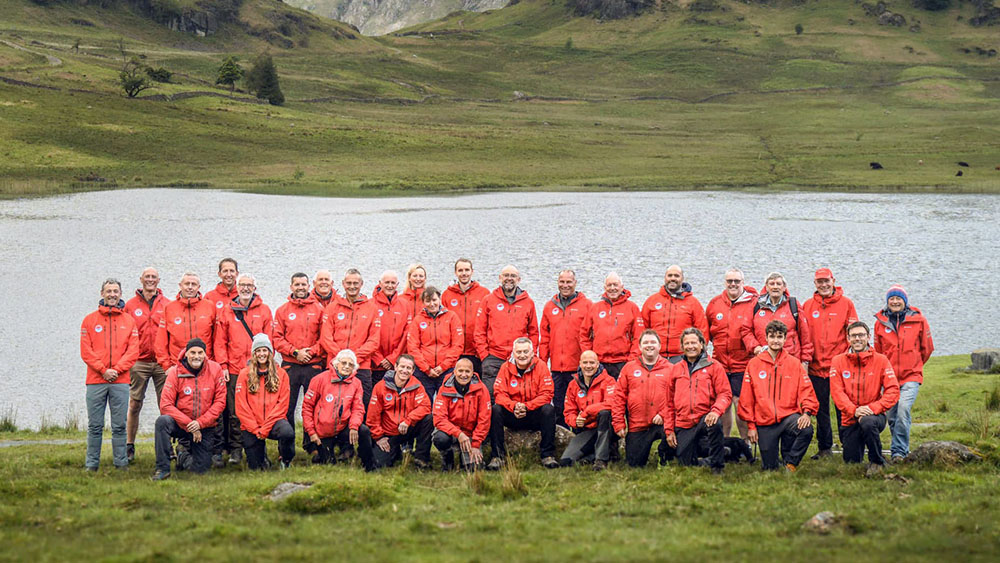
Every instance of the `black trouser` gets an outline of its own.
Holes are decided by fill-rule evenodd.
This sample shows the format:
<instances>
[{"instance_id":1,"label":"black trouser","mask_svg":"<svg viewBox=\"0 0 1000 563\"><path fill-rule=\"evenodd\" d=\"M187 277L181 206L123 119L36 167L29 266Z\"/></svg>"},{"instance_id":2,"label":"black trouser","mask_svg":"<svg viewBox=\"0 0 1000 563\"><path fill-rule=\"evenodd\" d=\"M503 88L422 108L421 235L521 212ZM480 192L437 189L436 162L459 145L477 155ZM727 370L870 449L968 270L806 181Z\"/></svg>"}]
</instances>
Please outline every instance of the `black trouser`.
<instances>
[{"instance_id":1,"label":"black trouser","mask_svg":"<svg viewBox=\"0 0 1000 563\"><path fill-rule=\"evenodd\" d=\"M682 465L693 466L698 465L699 443L702 437L706 438L709 451L709 465L713 468L723 468L725 464L724 460L723 437L721 419L711 426L707 426L703 418L692 428L674 428L677 441L677 458Z\"/></svg>"},{"instance_id":2,"label":"black trouser","mask_svg":"<svg viewBox=\"0 0 1000 563\"><path fill-rule=\"evenodd\" d=\"M779 469L779 445L780 447L780 456L783 463L798 466L807 450L812 439L813 429L811 425L803 429L797 429L797 422L800 416L798 413L787 416L777 424L757 427L759 448L762 461L762 468L766 470Z\"/></svg>"},{"instance_id":3,"label":"black trouser","mask_svg":"<svg viewBox=\"0 0 1000 563\"><path fill-rule=\"evenodd\" d=\"M844 461L848 463L861 463L865 449L867 446L869 462L873 464L884 465L884 459L882 455L882 445L880 439L880 434L885 428L887 419L885 414L864 416L852 426L840 427L840 434L843 445L843 453Z\"/></svg>"},{"instance_id":4,"label":"black trouser","mask_svg":"<svg viewBox=\"0 0 1000 563\"><path fill-rule=\"evenodd\" d=\"M613 378L617 381L619 377L620 373L626 362L615 362L613 363L601 362L607 373Z\"/></svg>"},{"instance_id":5,"label":"black trouser","mask_svg":"<svg viewBox=\"0 0 1000 563\"><path fill-rule=\"evenodd\" d=\"M409 427L406 433L392 436L384 436L389 441L389 451L387 452L378 446L378 440L373 441L374 461L376 468L390 467L402 458L402 451L401 446L416 440L414 451L414 458L430 464L431 437L433 430L433 423L431 414L426 416Z\"/></svg>"},{"instance_id":6,"label":"black trouser","mask_svg":"<svg viewBox=\"0 0 1000 563\"><path fill-rule=\"evenodd\" d=\"M818 449L823 450L832 449L833 439L830 412L830 383L828 378L813 376L809 376L819 404L819 408L816 418L816 429L815 434L817 439ZM836 413L838 427L840 427L841 419L839 409Z\"/></svg>"},{"instance_id":7,"label":"black trouser","mask_svg":"<svg viewBox=\"0 0 1000 563\"><path fill-rule=\"evenodd\" d=\"M425 372L418 368L415 368L414 375L422 385L430 400L433 402L442 382L447 380L450 375L453 371L453 368L448 369L436 378L430 376Z\"/></svg>"},{"instance_id":8,"label":"black trouser","mask_svg":"<svg viewBox=\"0 0 1000 563\"><path fill-rule=\"evenodd\" d=\"M222 450L227 450L231 453L241 451L242 446L240 422L235 412L235 389L238 377L238 373L230 373L230 380L226 383L227 391L226 406L222 416L222 433L220 443L220 447L216 453L221 453Z\"/></svg>"},{"instance_id":9,"label":"black trouser","mask_svg":"<svg viewBox=\"0 0 1000 563\"><path fill-rule=\"evenodd\" d=\"M187 450L192 459L191 470L196 473L205 473L211 466L212 449L215 445L217 429L213 427L201 429L202 437L201 442L194 442L191 434L177 424L175 420L170 415L160 415L155 422L154 444L156 455L156 467L158 471L169 472L172 451L171 438L183 439L187 444Z\"/></svg>"},{"instance_id":10,"label":"black trouser","mask_svg":"<svg viewBox=\"0 0 1000 563\"><path fill-rule=\"evenodd\" d=\"M442 469L449 470L454 467L454 449L459 450L462 469L472 469L470 455L460 450L458 439L447 434L439 429L435 429L432 435L432 441L434 446L441 453L442 461Z\"/></svg>"},{"instance_id":11,"label":"black trouser","mask_svg":"<svg viewBox=\"0 0 1000 563\"><path fill-rule=\"evenodd\" d=\"M473 367L474 373L482 375L482 362L480 358L474 355L464 355L464 354L460 356L460 359L468 359L473 363Z\"/></svg>"},{"instance_id":12,"label":"black trouser","mask_svg":"<svg viewBox=\"0 0 1000 563\"><path fill-rule=\"evenodd\" d=\"M335 448L339 446L342 452L354 447L350 444L350 428L344 428L340 433L329 437L321 437L321 445L317 447L317 457L313 463L328 464L336 464ZM365 470L370 471L374 470L373 449L370 431L366 425L362 424L358 430L358 454Z\"/></svg>"},{"instance_id":13,"label":"black trouser","mask_svg":"<svg viewBox=\"0 0 1000 563\"><path fill-rule=\"evenodd\" d=\"M505 441L505 427L515 430L541 431L540 450L541 459L555 456L555 408L549 403L536 409L527 411L525 417L519 419L510 411L499 405L493 405L491 422L490 435L492 445L491 456L503 458L507 456Z\"/></svg>"},{"instance_id":14,"label":"black trouser","mask_svg":"<svg viewBox=\"0 0 1000 563\"><path fill-rule=\"evenodd\" d=\"M568 386L576 371L551 371L554 388L554 394L552 402L555 409L556 417L556 424L566 428L570 428L566 423L562 414L564 410L565 397L567 392Z\"/></svg>"},{"instance_id":15,"label":"black trouser","mask_svg":"<svg viewBox=\"0 0 1000 563\"><path fill-rule=\"evenodd\" d=\"M365 411L367 415L368 404L371 398L373 388L372 369L358 369L355 374L361 383L363 394L363 399L365 406Z\"/></svg>"},{"instance_id":16,"label":"black trouser","mask_svg":"<svg viewBox=\"0 0 1000 563\"><path fill-rule=\"evenodd\" d=\"M300 387L304 396L313 377L322 371L322 364L314 364L304 365L285 362L283 366L287 373L289 378L290 391L289 398L289 405L286 418L294 431L295 425ZM304 431L302 443L304 451L311 452L315 450L315 445L309 439L308 435Z\"/></svg>"},{"instance_id":17,"label":"black trouser","mask_svg":"<svg viewBox=\"0 0 1000 563\"><path fill-rule=\"evenodd\" d=\"M661 440L658 449L658 454L661 465L676 455L676 450L667 444L664 430L662 425L650 425L647 429L635 432L629 432L625 439L625 451L627 464L632 467L645 467L648 462L649 455L652 445L657 440Z\"/></svg>"},{"instance_id":18,"label":"black trouser","mask_svg":"<svg viewBox=\"0 0 1000 563\"><path fill-rule=\"evenodd\" d=\"M565 449L561 457L560 464L564 466L571 466L585 456L594 455L597 461L608 462L610 457L610 449L612 430L610 410L603 410L598 413L597 427L588 429L573 429L575 435Z\"/></svg>"},{"instance_id":19,"label":"black trouser","mask_svg":"<svg viewBox=\"0 0 1000 563\"><path fill-rule=\"evenodd\" d=\"M277 440L280 459L288 464L295 456L295 430L286 420L280 420L275 423L266 439ZM247 431L242 431L241 436L243 445L246 455L248 467L252 469L264 469L266 456L266 440L262 439Z\"/></svg>"},{"instance_id":20,"label":"black trouser","mask_svg":"<svg viewBox=\"0 0 1000 563\"><path fill-rule=\"evenodd\" d=\"M494 393L493 388L497 375L505 360L492 355L487 355L481 362L482 371L480 372L481 380L486 386L490 394L491 402L494 400Z\"/></svg>"}]
</instances>

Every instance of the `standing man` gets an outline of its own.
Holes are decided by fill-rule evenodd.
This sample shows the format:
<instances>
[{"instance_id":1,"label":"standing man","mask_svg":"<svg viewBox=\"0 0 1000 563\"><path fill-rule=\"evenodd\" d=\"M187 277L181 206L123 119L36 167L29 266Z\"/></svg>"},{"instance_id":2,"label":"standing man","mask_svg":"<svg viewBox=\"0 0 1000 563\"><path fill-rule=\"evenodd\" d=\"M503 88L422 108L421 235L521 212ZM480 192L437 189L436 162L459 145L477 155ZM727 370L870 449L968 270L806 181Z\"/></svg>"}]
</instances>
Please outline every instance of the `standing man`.
<instances>
[{"instance_id":1,"label":"standing man","mask_svg":"<svg viewBox=\"0 0 1000 563\"><path fill-rule=\"evenodd\" d=\"M647 298L642 308L641 315L645 327L656 331L660 337L662 349L660 353L666 358L683 354L680 348L680 337L683 331L690 327L698 328L704 334L708 334L708 329L704 309L700 302L692 294L692 288L684 279L683 271L679 265L672 265L667 268L664 279L664 284L659 291Z\"/></svg>"},{"instance_id":2,"label":"standing man","mask_svg":"<svg viewBox=\"0 0 1000 563\"><path fill-rule=\"evenodd\" d=\"M899 402L888 412L888 422L892 436L891 453L893 464L908 456L912 408L923 380L923 367L933 352L934 346L928 322L918 308L908 306L907 291L899 284L891 286L887 294L886 308L876 314L875 337L875 350L888 357L897 376L900 387Z\"/></svg>"},{"instance_id":3,"label":"standing man","mask_svg":"<svg viewBox=\"0 0 1000 563\"><path fill-rule=\"evenodd\" d=\"M177 364L186 345L192 338L199 338L210 346L213 340L217 308L209 300L203 299L200 293L200 279L197 274L189 272L183 275L179 283L179 292L175 300L166 304L160 319L154 346L158 364L165 370ZM205 348L208 358L212 359L212 350Z\"/></svg>"},{"instance_id":4,"label":"standing man","mask_svg":"<svg viewBox=\"0 0 1000 563\"><path fill-rule=\"evenodd\" d=\"M809 365L809 375L819 403L819 409L816 419L816 435L819 451L811 458L815 460L832 455L833 438L830 415L830 368L833 357L843 352L847 338L847 327L859 319L852 301L844 295L842 287L836 286L831 269L823 267L817 270L814 276L815 294L803 304L802 311L808 324L813 344L813 358ZM840 411L837 410L838 429L841 425Z\"/></svg>"},{"instance_id":5,"label":"standing man","mask_svg":"<svg viewBox=\"0 0 1000 563\"><path fill-rule=\"evenodd\" d=\"M85 467L89 471L97 472L102 447L105 409L109 408L111 419L113 463L117 469L127 469L128 463L126 448L126 424L130 376L129 372L140 353L139 335L132 317L125 312L125 303L121 298L122 294L121 283L110 277L102 285L98 309L85 317L81 325L80 340L81 357L87 366L86 385L86 400L88 415L88 435Z\"/></svg>"},{"instance_id":6,"label":"standing man","mask_svg":"<svg viewBox=\"0 0 1000 563\"><path fill-rule=\"evenodd\" d=\"M299 272L292 275L289 300L276 310L273 331L275 350L282 355L282 366L289 376L289 401L286 418L293 431L295 427L295 415L300 389L304 395L313 377L323 371L322 351L319 341L323 309L309 289L309 280L305 273ZM308 452L315 451L315 446L304 432L303 439L303 448Z\"/></svg>"},{"instance_id":7,"label":"standing man","mask_svg":"<svg viewBox=\"0 0 1000 563\"><path fill-rule=\"evenodd\" d=\"M674 365L660 355L661 345L659 336L655 330L647 329L640 335L640 357L627 363L623 368L615 391L612 406L612 421L615 432L625 440L626 462L632 467L643 467L647 465L652 444L659 439L658 453L660 465L665 465L669 458L673 457L673 448L668 447L664 430L666 415L666 381Z\"/></svg>"},{"instance_id":8,"label":"standing man","mask_svg":"<svg viewBox=\"0 0 1000 563\"><path fill-rule=\"evenodd\" d=\"M255 278L249 274L240 274L237 280L238 296L223 308L217 318L214 340L215 359L223 368L223 372L227 385L227 404L223 419L223 449L230 452L229 464L241 464L243 443L239 421L235 409L235 391L237 383L237 376L250 360L254 335L262 333L270 337L273 333L273 318L270 308L264 304L256 292Z\"/></svg>"},{"instance_id":9,"label":"standing man","mask_svg":"<svg viewBox=\"0 0 1000 563\"><path fill-rule=\"evenodd\" d=\"M455 262L454 269L457 282L448 287L442 294L441 299L444 306L458 315L461 320L465 341L461 357L469 359L473 364L474 373L481 374L481 361L477 354L475 339L476 318L482 300L489 294L489 290L472 279L474 271L471 260L467 258L460 258Z\"/></svg>"},{"instance_id":10,"label":"standing man","mask_svg":"<svg viewBox=\"0 0 1000 563\"><path fill-rule=\"evenodd\" d=\"M581 354L578 370L569 386L562 418L575 434L561 456L560 465L571 466L585 456L594 455L593 471L600 471L605 469L610 459L612 430L612 416L611 411L616 382L606 371L593 351L586 351Z\"/></svg>"},{"instance_id":11,"label":"standing man","mask_svg":"<svg viewBox=\"0 0 1000 563\"><path fill-rule=\"evenodd\" d=\"M850 344L850 351L832 358L829 376L831 391L841 422L840 435L843 442L843 458L846 463L861 463L866 445L870 464L867 473L872 474L879 472L884 465L880 435L886 424L886 412L896 404L899 398L899 385L889 359L869 347L869 328L865 323L857 321L848 326L847 337Z\"/></svg>"},{"instance_id":12,"label":"standing man","mask_svg":"<svg viewBox=\"0 0 1000 563\"><path fill-rule=\"evenodd\" d=\"M376 468L390 467L402 458L402 445L415 441L414 464L419 469L430 469L430 453L433 424L431 412L431 400L418 380L414 376L415 364L412 356L403 353L398 359L395 371L389 371L374 387L367 414L366 422L371 431Z\"/></svg>"},{"instance_id":13,"label":"standing man","mask_svg":"<svg viewBox=\"0 0 1000 563\"><path fill-rule=\"evenodd\" d=\"M818 404L806 368L799 360L787 351L785 342L788 330L785 324L779 320L773 320L765 327L767 348L750 360L745 373L738 411L741 418L747 421L750 443L759 443L763 470L775 470L779 468L779 446L781 459L788 472L795 472L807 450L812 438L811 416L818 410Z\"/></svg>"},{"instance_id":14,"label":"standing man","mask_svg":"<svg viewBox=\"0 0 1000 563\"><path fill-rule=\"evenodd\" d=\"M398 281L398 275L393 270L387 270L381 276L372 296L371 302L379 319L380 326L378 347L373 356L372 381L378 383L384 376L386 371L393 369L397 358L405 351L407 330L410 317L408 302L397 293Z\"/></svg>"},{"instance_id":15,"label":"standing man","mask_svg":"<svg viewBox=\"0 0 1000 563\"><path fill-rule=\"evenodd\" d=\"M453 449L456 444L460 452L460 468L467 471L483 468L482 444L489 434L492 413L489 393L474 372L471 360L461 357L457 362L452 376L447 379L440 389L433 406L433 419L435 429L432 436L432 442L442 455L442 471L450 471L454 465L454 456Z\"/></svg>"},{"instance_id":16,"label":"standing man","mask_svg":"<svg viewBox=\"0 0 1000 563\"><path fill-rule=\"evenodd\" d=\"M594 351L610 376L617 380L625 363L638 357L640 337L644 330L644 323L638 306L630 300L631 293L624 288L622 279L616 272L610 272L605 279L603 297L592 306L580 328L579 336L581 349Z\"/></svg>"},{"instance_id":17,"label":"standing man","mask_svg":"<svg viewBox=\"0 0 1000 563\"><path fill-rule=\"evenodd\" d=\"M346 273L342 281L344 296L335 295L324 311L321 332L320 343L329 358L335 357L341 350L348 349L356 355L357 369L355 376L362 385L364 406L371 397L372 383L371 359L379 347L380 323L377 314L361 290L363 286L362 276L357 269L351 268Z\"/></svg>"},{"instance_id":18,"label":"standing man","mask_svg":"<svg viewBox=\"0 0 1000 563\"><path fill-rule=\"evenodd\" d=\"M540 454L542 465L548 469L559 468L559 463L555 458L555 411L552 405L553 385L548 367L535 356L532 341L526 337L519 337L513 343L512 358L502 365L496 378L490 431L492 446L492 457L487 470L499 470L506 462L505 426L515 430L541 431Z\"/></svg>"},{"instance_id":19,"label":"standing man","mask_svg":"<svg viewBox=\"0 0 1000 563\"><path fill-rule=\"evenodd\" d=\"M731 268L724 273L724 291L711 300L706 309L706 316L709 329L709 338L713 345L713 359L720 363L726 371L733 397L732 403L723 418L723 437L730 437L734 418L740 436L743 440L747 440L747 423L736 416L736 405L740 395L745 368L752 355L751 351L747 349L742 339L742 326L751 319L758 295L753 287L744 285L744 273L736 268Z\"/></svg>"},{"instance_id":20,"label":"standing man","mask_svg":"<svg viewBox=\"0 0 1000 563\"><path fill-rule=\"evenodd\" d=\"M553 402L557 415L562 412L568 386L578 367L581 349L579 336L582 324L593 303L582 293L576 290L577 282L574 270L567 269L560 272L557 279L558 291L545 306L540 323L540 338L539 357L542 362L549 362L554 385L554 397ZM562 417L556 422L562 426Z\"/></svg>"},{"instance_id":21,"label":"standing man","mask_svg":"<svg viewBox=\"0 0 1000 563\"><path fill-rule=\"evenodd\" d=\"M768 349L766 330L772 320L777 320L786 326L785 350L792 356L798 359L807 369L813 355L813 346L808 324L800 310L799 302L789 294L783 275L778 272L772 272L766 278L764 292L758 299L754 307L754 314L743 327L742 334L744 344L755 356Z\"/></svg>"},{"instance_id":22,"label":"standing man","mask_svg":"<svg viewBox=\"0 0 1000 563\"><path fill-rule=\"evenodd\" d=\"M318 303L325 308L330 302L333 297L336 293L333 286L332 276L329 270L321 269L316 272L313 281L313 286L312 293Z\"/></svg>"},{"instance_id":23,"label":"standing man","mask_svg":"<svg viewBox=\"0 0 1000 563\"><path fill-rule=\"evenodd\" d=\"M475 342L478 354L482 361L482 379L493 396L494 383L501 367L511 354L513 343L517 338L527 337L534 350L538 346L538 324L534 301L518 285L521 278L516 267L509 265L502 269L499 278L500 286L482 300L476 323Z\"/></svg>"},{"instance_id":24,"label":"standing man","mask_svg":"<svg viewBox=\"0 0 1000 563\"><path fill-rule=\"evenodd\" d=\"M149 381L153 381L154 389L158 404L166 377L165 371L156 361L154 346L160 320L169 301L158 287L160 279L157 269L150 267L142 271L140 278L141 288L136 290L136 294L125 305L125 312L134 319L139 337L139 357L130 371L130 384L129 403L126 430L126 450L129 463L133 461L135 454L134 443L138 428L140 416Z\"/></svg>"},{"instance_id":25,"label":"standing man","mask_svg":"<svg viewBox=\"0 0 1000 563\"><path fill-rule=\"evenodd\" d=\"M218 271L219 282L214 289L210 291L205 295L205 299L212 303L219 310L223 309L230 302L238 297L238 290L236 286L239 274L238 267L236 260L232 258L224 258L219 262Z\"/></svg>"}]
</instances>

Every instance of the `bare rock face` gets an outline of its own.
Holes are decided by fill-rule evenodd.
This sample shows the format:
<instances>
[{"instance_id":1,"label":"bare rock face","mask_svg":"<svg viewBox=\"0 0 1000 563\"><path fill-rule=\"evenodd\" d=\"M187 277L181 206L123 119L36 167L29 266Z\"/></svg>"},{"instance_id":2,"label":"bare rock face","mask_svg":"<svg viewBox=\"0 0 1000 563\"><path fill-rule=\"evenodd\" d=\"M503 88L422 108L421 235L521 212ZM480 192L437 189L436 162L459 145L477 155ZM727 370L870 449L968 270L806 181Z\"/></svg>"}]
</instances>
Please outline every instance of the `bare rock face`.
<instances>
[{"instance_id":1,"label":"bare rock face","mask_svg":"<svg viewBox=\"0 0 1000 563\"><path fill-rule=\"evenodd\" d=\"M877 21L879 25L889 25L897 27L901 27L906 25L906 20L903 15L887 11L879 15Z\"/></svg>"},{"instance_id":2,"label":"bare rock face","mask_svg":"<svg viewBox=\"0 0 1000 563\"><path fill-rule=\"evenodd\" d=\"M922 444L905 458L906 462L921 463L929 463L937 465L953 465L981 460L982 456L960 443L952 441L931 441Z\"/></svg>"},{"instance_id":3,"label":"bare rock face","mask_svg":"<svg viewBox=\"0 0 1000 563\"><path fill-rule=\"evenodd\" d=\"M338 20L356 26L364 35L380 35L389 33L402 28L441 18L455 11L469 11L480 12L502 8L508 4L508 0L284 0L287 4L310 11L318 15Z\"/></svg>"},{"instance_id":4,"label":"bare rock face","mask_svg":"<svg viewBox=\"0 0 1000 563\"><path fill-rule=\"evenodd\" d=\"M971 354L972 364L972 369L989 372L995 366L1000 364L1000 349L996 348L984 348L976 350Z\"/></svg>"}]
</instances>

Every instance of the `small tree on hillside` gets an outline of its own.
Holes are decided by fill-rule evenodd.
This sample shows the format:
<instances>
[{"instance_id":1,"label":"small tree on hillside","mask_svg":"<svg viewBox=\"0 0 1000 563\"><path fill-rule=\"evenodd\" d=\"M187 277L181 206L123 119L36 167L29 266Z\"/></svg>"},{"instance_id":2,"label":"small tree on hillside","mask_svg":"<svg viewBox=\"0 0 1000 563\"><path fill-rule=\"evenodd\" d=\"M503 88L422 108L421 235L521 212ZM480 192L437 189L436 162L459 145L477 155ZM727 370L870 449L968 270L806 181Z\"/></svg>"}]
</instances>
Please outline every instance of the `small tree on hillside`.
<instances>
[{"instance_id":1,"label":"small tree on hillside","mask_svg":"<svg viewBox=\"0 0 1000 563\"><path fill-rule=\"evenodd\" d=\"M146 76L145 71L146 66L136 57L133 57L125 63L119 77L119 83L129 98L134 98L142 91L153 87L153 85Z\"/></svg>"},{"instance_id":2,"label":"small tree on hillside","mask_svg":"<svg viewBox=\"0 0 1000 563\"><path fill-rule=\"evenodd\" d=\"M233 94L235 87L235 83L242 79L245 73L244 69L239 65L235 57L229 56L218 69L216 84L228 85L230 88L230 94Z\"/></svg>"},{"instance_id":3,"label":"small tree on hillside","mask_svg":"<svg viewBox=\"0 0 1000 563\"><path fill-rule=\"evenodd\" d=\"M804 29L801 23L797 23L794 28L796 35L800 35L803 33Z\"/></svg>"},{"instance_id":4,"label":"small tree on hillside","mask_svg":"<svg viewBox=\"0 0 1000 563\"><path fill-rule=\"evenodd\" d=\"M277 72L270 53L264 52L257 56L251 69L246 76L246 83L249 91L255 93L258 99L267 99L271 105L282 105L284 101L284 96L280 88Z\"/></svg>"}]
</instances>

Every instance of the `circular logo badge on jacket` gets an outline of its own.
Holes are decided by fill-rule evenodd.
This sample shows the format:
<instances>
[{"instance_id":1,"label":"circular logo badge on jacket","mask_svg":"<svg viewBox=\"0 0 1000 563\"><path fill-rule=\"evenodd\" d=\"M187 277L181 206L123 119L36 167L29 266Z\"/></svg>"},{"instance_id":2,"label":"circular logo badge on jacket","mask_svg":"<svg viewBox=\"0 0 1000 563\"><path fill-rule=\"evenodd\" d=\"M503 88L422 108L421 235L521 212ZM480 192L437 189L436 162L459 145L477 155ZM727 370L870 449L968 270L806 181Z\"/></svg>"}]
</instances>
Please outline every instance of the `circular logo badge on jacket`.
<instances>
[{"instance_id":1,"label":"circular logo badge on jacket","mask_svg":"<svg viewBox=\"0 0 1000 563\"><path fill-rule=\"evenodd\" d=\"M560 312L559 311L558 307L556 307L551 310L551 314L556 315Z\"/></svg>"},{"instance_id":2,"label":"circular logo badge on jacket","mask_svg":"<svg viewBox=\"0 0 1000 563\"><path fill-rule=\"evenodd\" d=\"M721 321L722 320L724 316L722 313L718 313L716 316L716 319Z\"/></svg>"},{"instance_id":3,"label":"circular logo badge on jacket","mask_svg":"<svg viewBox=\"0 0 1000 563\"><path fill-rule=\"evenodd\" d=\"M663 306L663 304L661 303L656 303L654 308L657 310L661 310Z\"/></svg>"},{"instance_id":4,"label":"circular logo badge on jacket","mask_svg":"<svg viewBox=\"0 0 1000 563\"><path fill-rule=\"evenodd\" d=\"M498 311L502 311L504 310L504 306L502 303L498 303L496 307Z\"/></svg>"},{"instance_id":5,"label":"circular logo badge on jacket","mask_svg":"<svg viewBox=\"0 0 1000 563\"><path fill-rule=\"evenodd\" d=\"M325 398L326 402L333 402L334 398L335 397L331 394L328 394Z\"/></svg>"},{"instance_id":6,"label":"circular logo badge on jacket","mask_svg":"<svg viewBox=\"0 0 1000 563\"><path fill-rule=\"evenodd\" d=\"M378 316L381 317L384 315L384 311L381 309L379 309L378 312Z\"/></svg>"},{"instance_id":7,"label":"circular logo badge on jacket","mask_svg":"<svg viewBox=\"0 0 1000 563\"><path fill-rule=\"evenodd\" d=\"M94 331L97 333L101 333L103 330L103 326L101 325L97 325L94 327Z\"/></svg>"},{"instance_id":8,"label":"circular logo badge on jacket","mask_svg":"<svg viewBox=\"0 0 1000 563\"><path fill-rule=\"evenodd\" d=\"M421 330L423 330L427 328L428 324L425 322L421 322L420 325L419 324Z\"/></svg>"},{"instance_id":9,"label":"circular logo badge on jacket","mask_svg":"<svg viewBox=\"0 0 1000 563\"><path fill-rule=\"evenodd\" d=\"M296 318L296 314L294 313L289 313L288 318L290 320L295 320Z\"/></svg>"},{"instance_id":10,"label":"circular logo badge on jacket","mask_svg":"<svg viewBox=\"0 0 1000 563\"><path fill-rule=\"evenodd\" d=\"M510 387L515 388L516 388L518 384L517 381L512 379L510 382Z\"/></svg>"},{"instance_id":11,"label":"circular logo badge on jacket","mask_svg":"<svg viewBox=\"0 0 1000 563\"><path fill-rule=\"evenodd\" d=\"M811 314L814 319L818 319L820 315L819 311L815 311Z\"/></svg>"},{"instance_id":12,"label":"circular logo badge on jacket","mask_svg":"<svg viewBox=\"0 0 1000 563\"><path fill-rule=\"evenodd\" d=\"M184 392L185 395L191 395L193 391L190 387L185 387L183 392Z\"/></svg>"},{"instance_id":13,"label":"circular logo badge on jacket","mask_svg":"<svg viewBox=\"0 0 1000 563\"><path fill-rule=\"evenodd\" d=\"M758 316L763 317L765 316L765 312L766 311L762 310L760 312L759 310Z\"/></svg>"},{"instance_id":14,"label":"circular logo badge on jacket","mask_svg":"<svg viewBox=\"0 0 1000 563\"><path fill-rule=\"evenodd\" d=\"M758 373L758 377L762 379L766 378L767 374L767 372L763 370Z\"/></svg>"},{"instance_id":15,"label":"circular logo badge on jacket","mask_svg":"<svg viewBox=\"0 0 1000 563\"><path fill-rule=\"evenodd\" d=\"M393 399L393 395L391 394L386 394L385 397L385 401L387 402L391 402Z\"/></svg>"},{"instance_id":16,"label":"circular logo badge on jacket","mask_svg":"<svg viewBox=\"0 0 1000 563\"><path fill-rule=\"evenodd\" d=\"M634 377L640 377L642 372L638 369L633 372Z\"/></svg>"},{"instance_id":17,"label":"circular logo badge on jacket","mask_svg":"<svg viewBox=\"0 0 1000 563\"><path fill-rule=\"evenodd\" d=\"M220 301L218 301L216 305L216 306L218 309L222 309L224 306L224 302Z\"/></svg>"},{"instance_id":18,"label":"circular logo badge on jacket","mask_svg":"<svg viewBox=\"0 0 1000 563\"><path fill-rule=\"evenodd\" d=\"M601 319L605 318L607 314L605 311L600 311L598 315Z\"/></svg>"},{"instance_id":19,"label":"circular logo badge on jacket","mask_svg":"<svg viewBox=\"0 0 1000 563\"><path fill-rule=\"evenodd\" d=\"M457 306L458 304L458 300L456 299L452 299L451 301L451 305L453 306Z\"/></svg>"},{"instance_id":20,"label":"circular logo badge on jacket","mask_svg":"<svg viewBox=\"0 0 1000 563\"><path fill-rule=\"evenodd\" d=\"M457 397L453 397L452 399L452 403L457 403L458 399Z\"/></svg>"},{"instance_id":21,"label":"circular logo badge on jacket","mask_svg":"<svg viewBox=\"0 0 1000 563\"><path fill-rule=\"evenodd\" d=\"M578 394L578 397L583 398L587 397L585 392L581 390Z\"/></svg>"},{"instance_id":22,"label":"circular logo badge on jacket","mask_svg":"<svg viewBox=\"0 0 1000 563\"><path fill-rule=\"evenodd\" d=\"M845 371L842 373L842 377L846 379L848 379L851 377L851 373L849 371Z\"/></svg>"},{"instance_id":23,"label":"circular logo badge on jacket","mask_svg":"<svg viewBox=\"0 0 1000 563\"><path fill-rule=\"evenodd\" d=\"M142 312L141 309L136 309L134 313L134 314L136 317L140 317L142 316Z\"/></svg>"},{"instance_id":24,"label":"circular logo badge on jacket","mask_svg":"<svg viewBox=\"0 0 1000 563\"><path fill-rule=\"evenodd\" d=\"M175 325L179 325L182 323L182 319L178 317L174 319L174 323Z\"/></svg>"},{"instance_id":25,"label":"circular logo badge on jacket","mask_svg":"<svg viewBox=\"0 0 1000 563\"><path fill-rule=\"evenodd\" d=\"M345 318L345 314L342 312L340 313L338 313L337 318L338 320L342 320Z\"/></svg>"},{"instance_id":26,"label":"circular logo badge on jacket","mask_svg":"<svg viewBox=\"0 0 1000 563\"><path fill-rule=\"evenodd\" d=\"M891 333L894 331L890 328L886 328L886 333Z\"/></svg>"}]
</instances>

